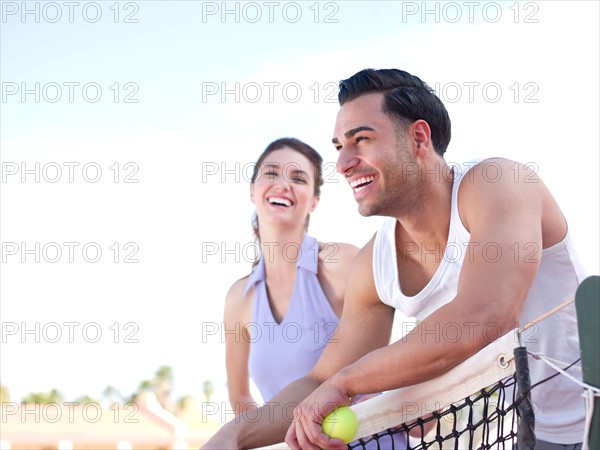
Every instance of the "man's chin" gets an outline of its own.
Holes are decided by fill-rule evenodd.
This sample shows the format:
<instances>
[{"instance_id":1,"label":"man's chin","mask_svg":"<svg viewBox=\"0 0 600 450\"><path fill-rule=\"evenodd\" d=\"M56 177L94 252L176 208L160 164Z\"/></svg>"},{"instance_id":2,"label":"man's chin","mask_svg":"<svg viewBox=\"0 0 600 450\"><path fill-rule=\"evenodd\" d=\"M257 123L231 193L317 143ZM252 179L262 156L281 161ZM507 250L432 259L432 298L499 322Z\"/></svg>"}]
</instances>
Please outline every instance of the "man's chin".
<instances>
[{"instance_id":1,"label":"man's chin","mask_svg":"<svg viewBox=\"0 0 600 450\"><path fill-rule=\"evenodd\" d=\"M358 209L358 213L364 217L368 217L376 215L376 212L371 208L365 205L361 205L359 202Z\"/></svg>"},{"instance_id":2,"label":"man's chin","mask_svg":"<svg viewBox=\"0 0 600 450\"><path fill-rule=\"evenodd\" d=\"M369 204L370 205L358 203L358 211L361 216L366 217L378 216L381 217L396 217L395 212L392 208L386 208L381 205L377 205Z\"/></svg>"}]
</instances>

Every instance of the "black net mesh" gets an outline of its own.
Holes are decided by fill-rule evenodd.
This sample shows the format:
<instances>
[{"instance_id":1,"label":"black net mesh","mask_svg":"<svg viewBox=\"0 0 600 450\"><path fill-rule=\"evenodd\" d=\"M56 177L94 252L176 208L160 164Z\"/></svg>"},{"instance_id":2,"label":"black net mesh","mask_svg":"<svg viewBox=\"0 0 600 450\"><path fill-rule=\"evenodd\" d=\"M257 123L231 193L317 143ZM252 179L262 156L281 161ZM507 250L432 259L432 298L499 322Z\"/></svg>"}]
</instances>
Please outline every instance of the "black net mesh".
<instances>
[{"instance_id":1,"label":"black net mesh","mask_svg":"<svg viewBox=\"0 0 600 450\"><path fill-rule=\"evenodd\" d=\"M468 397L461 402L441 407L438 411L428 412L424 417L381 432L371 437L360 439L348 445L349 449L387 450L412 449L503 449L512 450L517 442L517 425L519 414L518 407L520 401L527 401L527 397L517 398L516 379L514 374L479 392Z\"/></svg>"}]
</instances>

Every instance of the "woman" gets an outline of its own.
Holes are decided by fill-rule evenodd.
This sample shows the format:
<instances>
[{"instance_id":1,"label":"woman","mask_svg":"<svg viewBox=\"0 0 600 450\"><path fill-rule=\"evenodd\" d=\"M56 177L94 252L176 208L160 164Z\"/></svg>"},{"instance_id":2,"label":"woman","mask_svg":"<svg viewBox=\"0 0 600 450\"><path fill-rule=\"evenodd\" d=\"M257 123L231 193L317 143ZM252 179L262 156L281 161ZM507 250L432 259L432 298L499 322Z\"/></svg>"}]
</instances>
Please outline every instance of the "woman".
<instances>
[{"instance_id":1,"label":"woman","mask_svg":"<svg viewBox=\"0 0 600 450\"><path fill-rule=\"evenodd\" d=\"M240 330L226 335L226 358L229 398L236 415L258 405L251 394L249 379L253 380L266 403L291 382L306 375L313 367L337 326L343 303L346 274L358 249L352 245L339 243L323 244L307 234L310 213L314 211L319 201L320 188L323 183L321 168L322 158L312 147L296 139L284 138L272 142L260 156L255 166L250 187L250 197L256 208L254 230L260 246L260 257L249 276L235 282L226 296L225 315L226 330Z\"/></svg>"},{"instance_id":2,"label":"woman","mask_svg":"<svg viewBox=\"0 0 600 450\"><path fill-rule=\"evenodd\" d=\"M254 231L260 246L261 254L250 275L235 282L227 293L225 309L227 377L230 403L238 415L258 406L250 392L250 377L260 391L266 403L286 386L310 372L336 329L342 310L347 272L358 250L354 245L339 243L323 244L307 234L309 217L318 204L322 183L322 158L313 148L294 138L281 138L269 144L256 163L250 185L250 197L256 208ZM406 442L402 435L383 437L366 445L366 449L385 448L406 448ZM224 428L204 448L217 448L228 439Z\"/></svg>"}]
</instances>

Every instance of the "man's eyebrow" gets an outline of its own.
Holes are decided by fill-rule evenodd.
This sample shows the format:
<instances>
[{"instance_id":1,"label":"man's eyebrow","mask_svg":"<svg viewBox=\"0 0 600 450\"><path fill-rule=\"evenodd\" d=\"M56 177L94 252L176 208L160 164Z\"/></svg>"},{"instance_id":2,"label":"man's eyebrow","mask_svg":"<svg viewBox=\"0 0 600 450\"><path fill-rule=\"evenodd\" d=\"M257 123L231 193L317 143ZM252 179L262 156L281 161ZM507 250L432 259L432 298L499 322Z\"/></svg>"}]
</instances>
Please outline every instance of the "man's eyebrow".
<instances>
[{"instance_id":1,"label":"man's eyebrow","mask_svg":"<svg viewBox=\"0 0 600 450\"><path fill-rule=\"evenodd\" d=\"M350 130L344 133L344 138L349 139L355 135L357 133L363 131L375 131L372 127L366 126L360 126L358 127ZM336 144L340 143L338 139L334 137L332 140L332 143Z\"/></svg>"}]
</instances>

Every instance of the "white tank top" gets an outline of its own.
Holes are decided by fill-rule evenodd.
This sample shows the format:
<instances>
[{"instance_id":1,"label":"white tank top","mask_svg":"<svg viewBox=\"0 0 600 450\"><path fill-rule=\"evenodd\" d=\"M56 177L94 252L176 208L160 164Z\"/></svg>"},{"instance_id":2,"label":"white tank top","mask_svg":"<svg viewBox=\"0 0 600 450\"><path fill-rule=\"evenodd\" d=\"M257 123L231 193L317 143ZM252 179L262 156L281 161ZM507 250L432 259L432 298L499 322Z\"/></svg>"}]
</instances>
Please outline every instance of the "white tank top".
<instances>
[{"instance_id":1,"label":"white tank top","mask_svg":"<svg viewBox=\"0 0 600 450\"><path fill-rule=\"evenodd\" d=\"M373 272L376 290L383 303L398 309L406 315L422 320L439 308L453 300L456 295L458 279L470 237L459 216L457 199L460 182L469 169L482 161L477 161L461 166L455 165L448 242L444 257L432 279L419 293L411 297L403 295L399 282L396 253L395 236L396 218L390 218L384 221L375 238L373 252ZM519 325L521 327L566 300L574 297L578 285L587 276L574 251L568 231L564 239L551 247L543 249L540 267L527 296ZM559 375L531 391L536 417L535 434L538 439L563 444L580 443L583 437L585 413L581 387L562 375ZM566 363L558 365L564 367L579 358L580 353L575 306L571 304L525 332L522 343L530 352L537 352ZM543 362L528 358L532 385L556 373ZM581 367L579 362L567 371L576 378L581 380ZM520 257L526 257L528 248L520 248Z\"/></svg>"}]
</instances>

